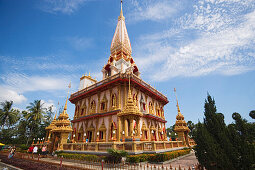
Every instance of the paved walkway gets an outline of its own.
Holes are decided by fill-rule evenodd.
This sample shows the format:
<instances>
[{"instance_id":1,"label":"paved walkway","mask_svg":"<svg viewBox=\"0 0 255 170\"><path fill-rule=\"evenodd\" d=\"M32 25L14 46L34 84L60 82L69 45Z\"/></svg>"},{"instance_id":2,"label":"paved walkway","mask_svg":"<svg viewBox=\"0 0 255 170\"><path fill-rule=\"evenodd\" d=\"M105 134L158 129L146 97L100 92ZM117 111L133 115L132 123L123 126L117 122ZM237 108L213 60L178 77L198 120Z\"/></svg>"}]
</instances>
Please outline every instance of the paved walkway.
<instances>
[{"instance_id":1,"label":"paved walkway","mask_svg":"<svg viewBox=\"0 0 255 170\"><path fill-rule=\"evenodd\" d=\"M104 170L128 169L128 170L132 169L139 170L139 169L146 170L161 170L170 169L170 164L173 169L179 169L179 164L181 167L181 169L186 169L190 168L192 169L198 162L195 156L194 152L191 153L191 154L171 160L167 162L164 162L163 167L165 168L162 168L162 164L157 164L143 163L135 165L126 165L124 166L120 164L118 166L112 167L107 167L106 163L105 165L104 163ZM62 165L66 167L63 169L102 169L101 163L87 163L83 161L71 160L63 159L62 164ZM41 165L43 164L47 165L47 164L59 167L60 163L61 162L59 158L55 158L51 157L47 158L40 158L40 160L38 163L38 159L39 158L35 157L33 162L36 161L34 162ZM33 161L30 159L26 161L25 162ZM0 164L0 169L3 168ZM48 169L52 169L49 166ZM27 157L24 158L27 159Z\"/></svg>"},{"instance_id":2,"label":"paved walkway","mask_svg":"<svg viewBox=\"0 0 255 170\"><path fill-rule=\"evenodd\" d=\"M23 170L21 169L8 164L1 162L0 163L0 169L3 170Z\"/></svg>"},{"instance_id":3,"label":"paved walkway","mask_svg":"<svg viewBox=\"0 0 255 170\"><path fill-rule=\"evenodd\" d=\"M163 164L164 169L166 169L166 166L169 170L171 164L172 169L173 168L179 168L180 165L181 167L181 169L186 169L191 168L191 169L195 167L195 166L198 162L197 160L194 152L191 153L191 154L183 156L183 157L175 159ZM101 164L99 163L96 165L89 164L85 164L81 161L69 160L63 160L62 163L63 165L67 165L67 166L84 168L93 169L101 169ZM151 169L151 167L156 167L156 169L162 169L162 164L152 164L148 163L149 167L147 167L147 163L142 163L142 165L140 167L139 165L135 166L131 165L132 166L124 166L112 168L107 167L107 165L104 165L104 169L146 169ZM50 162L52 163L59 164L60 162L60 160L59 159L47 158L43 158L39 159L42 160L46 162Z\"/></svg>"},{"instance_id":4,"label":"paved walkway","mask_svg":"<svg viewBox=\"0 0 255 170\"><path fill-rule=\"evenodd\" d=\"M183 168L188 169L189 167L191 168L196 166L194 165L198 163L198 160L197 160L194 152L191 153L191 154L180 159L177 158L177 159L169 163L168 163L164 165L170 166L170 163L172 167L179 167L180 164L182 169Z\"/></svg>"}]
</instances>

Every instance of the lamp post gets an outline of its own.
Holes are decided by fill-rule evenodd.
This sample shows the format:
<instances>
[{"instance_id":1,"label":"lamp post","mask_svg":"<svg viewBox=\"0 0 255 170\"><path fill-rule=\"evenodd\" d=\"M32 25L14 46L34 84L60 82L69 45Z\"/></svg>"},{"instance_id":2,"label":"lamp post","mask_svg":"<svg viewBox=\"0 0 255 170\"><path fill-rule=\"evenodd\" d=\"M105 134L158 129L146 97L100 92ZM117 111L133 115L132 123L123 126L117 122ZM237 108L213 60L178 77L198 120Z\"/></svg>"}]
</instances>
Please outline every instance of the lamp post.
<instances>
[{"instance_id":1,"label":"lamp post","mask_svg":"<svg viewBox=\"0 0 255 170\"><path fill-rule=\"evenodd\" d=\"M154 132L154 130L151 131L152 135L152 141L155 141Z\"/></svg>"},{"instance_id":2,"label":"lamp post","mask_svg":"<svg viewBox=\"0 0 255 170\"><path fill-rule=\"evenodd\" d=\"M86 140L86 133L84 133L84 139L83 141L85 144Z\"/></svg>"},{"instance_id":3,"label":"lamp post","mask_svg":"<svg viewBox=\"0 0 255 170\"><path fill-rule=\"evenodd\" d=\"M135 130L133 130L132 140L135 141Z\"/></svg>"},{"instance_id":4,"label":"lamp post","mask_svg":"<svg viewBox=\"0 0 255 170\"><path fill-rule=\"evenodd\" d=\"M99 142L99 132L97 132L97 137L96 142Z\"/></svg>"},{"instance_id":5,"label":"lamp post","mask_svg":"<svg viewBox=\"0 0 255 170\"><path fill-rule=\"evenodd\" d=\"M125 140L125 131L123 131L122 134L122 142L126 141Z\"/></svg>"},{"instance_id":6,"label":"lamp post","mask_svg":"<svg viewBox=\"0 0 255 170\"><path fill-rule=\"evenodd\" d=\"M72 143L75 143L75 134L73 134L73 138Z\"/></svg>"},{"instance_id":7,"label":"lamp post","mask_svg":"<svg viewBox=\"0 0 255 170\"><path fill-rule=\"evenodd\" d=\"M176 137L177 135L175 132L175 140L178 141L178 137Z\"/></svg>"},{"instance_id":8,"label":"lamp post","mask_svg":"<svg viewBox=\"0 0 255 170\"><path fill-rule=\"evenodd\" d=\"M113 135L113 136L112 140L115 141L116 139L115 135L116 137L116 131L114 129L113 132L112 131Z\"/></svg>"}]
</instances>

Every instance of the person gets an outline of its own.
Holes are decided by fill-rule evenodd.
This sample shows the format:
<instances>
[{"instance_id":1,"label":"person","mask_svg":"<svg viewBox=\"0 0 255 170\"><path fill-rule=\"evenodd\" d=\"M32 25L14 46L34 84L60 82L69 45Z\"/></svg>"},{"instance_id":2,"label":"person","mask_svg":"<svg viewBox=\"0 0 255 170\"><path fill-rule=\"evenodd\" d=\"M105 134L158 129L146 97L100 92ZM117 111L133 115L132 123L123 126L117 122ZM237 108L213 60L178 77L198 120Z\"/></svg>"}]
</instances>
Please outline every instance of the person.
<instances>
[{"instance_id":1,"label":"person","mask_svg":"<svg viewBox=\"0 0 255 170\"><path fill-rule=\"evenodd\" d=\"M38 147L36 145L33 149L33 154L37 154L38 150Z\"/></svg>"},{"instance_id":2,"label":"person","mask_svg":"<svg viewBox=\"0 0 255 170\"><path fill-rule=\"evenodd\" d=\"M27 153L28 152L30 154L32 154L34 147L32 144L28 149Z\"/></svg>"},{"instance_id":3,"label":"person","mask_svg":"<svg viewBox=\"0 0 255 170\"><path fill-rule=\"evenodd\" d=\"M10 152L8 156L9 159L13 157L15 153L16 149L15 145L14 148L13 146L10 150Z\"/></svg>"},{"instance_id":4,"label":"person","mask_svg":"<svg viewBox=\"0 0 255 170\"><path fill-rule=\"evenodd\" d=\"M45 144L42 148L42 153L43 157L47 155L47 148Z\"/></svg>"}]
</instances>

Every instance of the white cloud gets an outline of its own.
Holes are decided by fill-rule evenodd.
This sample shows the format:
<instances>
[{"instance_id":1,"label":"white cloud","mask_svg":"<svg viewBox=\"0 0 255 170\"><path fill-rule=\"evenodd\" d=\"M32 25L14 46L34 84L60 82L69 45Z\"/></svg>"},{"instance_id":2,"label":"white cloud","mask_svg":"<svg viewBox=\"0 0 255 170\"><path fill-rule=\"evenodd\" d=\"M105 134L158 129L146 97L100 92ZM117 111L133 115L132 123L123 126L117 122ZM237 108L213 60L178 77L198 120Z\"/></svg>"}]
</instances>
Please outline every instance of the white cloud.
<instances>
[{"instance_id":1,"label":"white cloud","mask_svg":"<svg viewBox=\"0 0 255 170\"><path fill-rule=\"evenodd\" d=\"M43 91L52 92L62 90L66 90L68 85L70 81L73 77L78 78L75 76L60 76L62 75L56 76L28 76L24 74L20 74L14 73L13 74L9 74L3 75L0 77L4 83L4 84L0 85L0 99L1 101L8 100L12 100L16 103L21 103L26 101L27 100L23 93L27 93L25 92ZM48 101L47 100L46 105L52 104L54 102L52 101Z\"/></svg>"},{"instance_id":2,"label":"white cloud","mask_svg":"<svg viewBox=\"0 0 255 170\"><path fill-rule=\"evenodd\" d=\"M89 38L76 36L75 37L71 37L67 38L67 40L72 47L77 50L84 50L93 46L94 42L92 38Z\"/></svg>"},{"instance_id":3,"label":"white cloud","mask_svg":"<svg viewBox=\"0 0 255 170\"><path fill-rule=\"evenodd\" d=\"M20 57L14 56L16 57L10 56L0 56L0 62L3 64L2 67L8 66L7 69L9 70L10 68L18 72L31 71L38 71L38 70L42 71L46 70L48 72L53 70L73 72L78 71L84 70L88 66L85 64L67 64L62 62L62 60L63 56L58 56L50 55L52 56L37 57L39 56L29 57L24 57L18 56Z\"/></svg>"},{"instance_id":4,"label":"white cloud","mask_svg":"<svg viewBox=\"0 0 255 170\"><path fill-rule=\"evenodd\" d=\"M245 3L238 1L226 1L228 2L214 0L216 1L198 1L198 3L194 5L194 11L191 13L187 13L175 22L180 23L180 25L162 32L140 38L142 45L139 42L137 50L138 57L137 63L142 66L143 71L150 71L153 67L155 71L151 75L152 80L164 80L178 76L198 76L210 74L217 74L230 75L239 74L255 69L255 3L251 1L245 1ZM162 64L162 67L156 67L156 65ZM248 10L244 7L249 7ZM179 37L182 37L180 41Z\"/></svg>"},{"instance_id":5,"label":"white cloud","mask_svg":"<svg viewBox=\"0 0 255 170\"><path fill-rule=\"evenodd\" d=\"M83 4L89 0L45 0L41 7L40 8L44 11L50 13L59 13L70 14L74 12L79 9L82 5Z\"/></svg>"},{"instance_id":6,"label":"white cloud","mask_svg":"<svg viewBox=\"0 0 255 170\"><path fill-rule=\"evenodd\" d=\"M128 12L128 18L131 20L137 21L146 20L158 21L168 19L172 17L173 17L174 14L177 13L180 6L178 1L160 0L149 0L143 1L133 0L132 3L132 10Z\"/></svg>"},{"instance_id":7,"label":"white cloud","mask_svg":"<svg viewBox=\"0 0 255 170\"><path fill-rule=\"evenodd\" d=\"M37 91L44 90L61 90L66 89L67 86L70 81L70 79L69 77L57 76L28 76L24 74L13 73L11 74L6 74L1 76L1 78L6 84L7 85L12 88L19 92Z\"/></svg>"},{"instance_id":8,"label":"white cloud","mask_svg":"<svg viewBox=\"0 0 255 170\"><path fill-rule=\"evenodd\" d=\"M56 107L53 100L47 100L49 101L41 100L41 103L43 103L43 107L46 108L48 108L52 106L52 110L53 112L56 111Z\"/></svg>"},{"instance_id":9,"label":"white cloud","mask_svg":"<svg viewBox=\"0 0 255 170\"><path fill-rule=\"evenodd\" d=\"M0 87L0 101L2 102L6 100L9 101L13 101L13 102L18 104L26 101L27 100L25 96L21 94L18 94L16 91L8 89L7 87L1 86Z\"/></svg>"}]
</instances>

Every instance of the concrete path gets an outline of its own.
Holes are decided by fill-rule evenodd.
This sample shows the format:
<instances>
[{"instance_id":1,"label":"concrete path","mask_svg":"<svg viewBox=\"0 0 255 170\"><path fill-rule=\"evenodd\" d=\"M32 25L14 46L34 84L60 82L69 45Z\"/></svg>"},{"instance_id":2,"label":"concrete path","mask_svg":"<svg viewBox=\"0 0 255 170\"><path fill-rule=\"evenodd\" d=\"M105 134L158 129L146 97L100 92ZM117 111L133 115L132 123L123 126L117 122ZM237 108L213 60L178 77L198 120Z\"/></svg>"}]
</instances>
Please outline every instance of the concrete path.
<instances>
[{"instance_id":1,"label":"concrete path","mask_svg":"<svg viewBox=\"0 0 255 170\"><path fill-rule=\"evenodd\" d=\"M3 170L23 170L21 169L8 164L1 162L0 163L0 169Z\"/></svg>"},{"instance_id":2,"label":"concrete path","mask_svg":"<svg viewBox=\"0 0 255 170\"><path fill-rule=\"evenodd\" d=\"M194 165L198 163L198 160L197 160L194 152L193 152L188 156L184 157L180 159L176 159L176 160L169 163L165 164L166 165L169 167L171 163L172 168L173 167L177 167L175 168L179 167L180 164L182 169L183 168L188 169L189 167L191 168L196 166Z\"/></svg>"}]
</instances>

